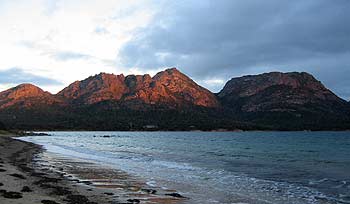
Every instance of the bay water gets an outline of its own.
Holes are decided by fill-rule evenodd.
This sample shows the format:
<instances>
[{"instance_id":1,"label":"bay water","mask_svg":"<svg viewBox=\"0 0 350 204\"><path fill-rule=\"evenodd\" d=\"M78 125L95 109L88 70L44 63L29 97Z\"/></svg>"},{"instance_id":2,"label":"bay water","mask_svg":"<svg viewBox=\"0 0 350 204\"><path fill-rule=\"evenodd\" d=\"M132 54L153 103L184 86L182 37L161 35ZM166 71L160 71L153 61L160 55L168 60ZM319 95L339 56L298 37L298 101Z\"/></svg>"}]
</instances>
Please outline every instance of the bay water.
<instances>
[{"instance_id":1,"label":"bay water","mask_svg":"<svg viewBox=\"0 0 350 204\"><path fill-rule=\"evenodd\" d=\"M20 139L42 145L49 152L77 159L84 159L97 164L104 164L116 169L123 171L142 180L150 186L166 189L172 189L189 198L184 203L273 203L280 204L291 203L295 204L322 203L350 203L350 132L48 132L49 136L28 136Z\"/></svg>"}]
</instances>

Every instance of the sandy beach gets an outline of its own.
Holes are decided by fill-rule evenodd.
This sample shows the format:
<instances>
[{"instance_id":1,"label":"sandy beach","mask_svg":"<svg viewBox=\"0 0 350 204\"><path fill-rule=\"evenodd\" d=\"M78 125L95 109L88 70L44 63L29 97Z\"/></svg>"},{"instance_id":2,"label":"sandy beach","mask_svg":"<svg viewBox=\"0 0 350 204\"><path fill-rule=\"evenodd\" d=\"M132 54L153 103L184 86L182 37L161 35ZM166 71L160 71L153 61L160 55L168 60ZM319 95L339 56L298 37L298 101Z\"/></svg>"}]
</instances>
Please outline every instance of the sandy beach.
<instances>
[{"instance_id":1,"label":"sandy beach","mask_svg":"<svg viewBox=\"0 0 350 204\"><path fill-rule=\"evenodd\" d=\"M47 172L36 170L32 168L32 159L35 153L42 151L40 146L25 142L16 140L8 136L0 136L0 200L2 204L13 203L21 203L36 204L41 203L45 204L66 203L80 203L84 204L103 203L111 203L112 199L108 196L97 190L94 192L83 186L72 183L53 172Z\"/></svg>"},{"instance_id":2,"label":"sandy beach","mask_svg":"<svg viewBox=\"0 0 350 204\"><path fill-rule=\"evenodd\" d=\"M38 145L14 139L9 135L4 136L0 136L0 203L3 204L32 204L36 204L40 203L47 204L65 203L70 204L81 204L108 203L112 204L125 203L174 203L182 199L176 198L176 194L164 198L154 195L157 191L138 188L135 192L143 191L137 194L145 199L138 199L134 196L124 195L121 199L119 196L115 183L108 186L99 186L100 184L93 185L93 182L85 180L80 180L62 172L56 171L46 167L40 166L32 160L44 150ZM88 175L90 180L96 176L92 176L96 170L87 174L87 169L79 171ZM54 167L57 169L63 169L60 167ZM118 188L119 192L123 191Z\"/></svg>"}]
</instances>

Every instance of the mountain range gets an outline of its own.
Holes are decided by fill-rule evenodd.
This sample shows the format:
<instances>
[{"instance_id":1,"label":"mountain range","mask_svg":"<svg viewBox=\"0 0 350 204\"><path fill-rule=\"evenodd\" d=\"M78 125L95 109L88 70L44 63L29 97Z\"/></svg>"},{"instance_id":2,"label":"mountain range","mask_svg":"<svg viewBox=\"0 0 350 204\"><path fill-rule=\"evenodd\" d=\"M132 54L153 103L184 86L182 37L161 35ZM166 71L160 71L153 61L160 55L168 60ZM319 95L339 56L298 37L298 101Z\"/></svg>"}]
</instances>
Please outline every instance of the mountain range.
<instances>
[{"instance_id":1,"label":"mountain range","mask_svg":"<svg viewBox=\"0 0 350 204\"><path fill-rule=\"evenodd\" d=\"M239 77L230 79L219 93L213 93L197 84L187 76L175 68L159 72L155 76L145 75L118 75L103 73L90 77L81 81L76 81L56 94L51 94L31 84L22 84L0 93L0 121L6 127L10 129L43 130L339 130L350 129L350 104L336 95L310 74L303 72L293 72L287 73L275 72Z\"/></svg>"}]
</instances>

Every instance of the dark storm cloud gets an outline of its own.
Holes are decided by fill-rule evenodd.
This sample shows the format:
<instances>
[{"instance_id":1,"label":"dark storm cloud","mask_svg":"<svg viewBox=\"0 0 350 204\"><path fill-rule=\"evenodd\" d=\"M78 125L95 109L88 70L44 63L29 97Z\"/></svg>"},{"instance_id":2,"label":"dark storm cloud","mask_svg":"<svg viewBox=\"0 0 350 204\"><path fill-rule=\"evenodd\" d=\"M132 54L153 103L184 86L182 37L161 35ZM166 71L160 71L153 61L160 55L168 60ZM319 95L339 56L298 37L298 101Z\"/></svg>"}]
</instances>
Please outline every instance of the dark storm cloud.
<instances>
[{"instance_id":1,"label":"dark storm cloud","mask_svg":"<svg viewBox=\"0 0 350 204\"><path fill-rule=\"evenodd\" d=\"M350 27L348 21L350 17L350 1L346 0L296 0L292 1L282 0L219 0L187 1L169 1L163 2L161 11L156 17L152 24L139 32L136 37L124 46L121 52L121 56L124 64L130 67L139 67L143 69L177 66L184 72L199 81L209 79L213 76L226 80L230 78L244 74L254 74L269 71L306 71L313 74L342 97L349 98L350 80L344 80L344 76L350 76Z\"/></svg>"},{"instance_id":2,"label":"dark storm cloud","mask_svg":"<svg viewBox=\"0 0 350 204\"><path fill-rule=\"evenodd\" d=\"M34 83L38 85L61 85L62 83L53 79L48 78L31 74L23 71L22 69L18 68L13 68L5 70L0 70L0 84L9 84L16 83L14 84L27 83Z\"/></svg>"}]
</instances>

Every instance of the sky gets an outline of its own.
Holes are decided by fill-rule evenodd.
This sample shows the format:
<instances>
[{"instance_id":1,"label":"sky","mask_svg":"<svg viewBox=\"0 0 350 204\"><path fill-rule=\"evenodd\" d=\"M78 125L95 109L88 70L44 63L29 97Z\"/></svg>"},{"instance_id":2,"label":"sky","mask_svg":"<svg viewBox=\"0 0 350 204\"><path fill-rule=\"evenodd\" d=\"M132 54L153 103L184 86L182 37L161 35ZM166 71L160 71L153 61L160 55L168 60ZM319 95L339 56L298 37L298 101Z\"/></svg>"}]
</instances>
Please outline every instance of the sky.
<instances>
[{"instance_id":1,"label":"sky","mask_svg":"<svg viewBox=\"0 0 350 204\"><path fill-rule=\"evenodd\" d=\"M275 71L287 72L294 71L304 71L312 74L340 97L350 101L350 0L344 0L210 0L80 0L0 0L0 91L21 83L32 83L54 94L71 83L102 72L118 74L154 74L166 68L175 67L192 78L198 83L214 92L218 92L229 79L240 76Z\"/></svg>"}]
</instances>

